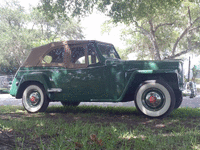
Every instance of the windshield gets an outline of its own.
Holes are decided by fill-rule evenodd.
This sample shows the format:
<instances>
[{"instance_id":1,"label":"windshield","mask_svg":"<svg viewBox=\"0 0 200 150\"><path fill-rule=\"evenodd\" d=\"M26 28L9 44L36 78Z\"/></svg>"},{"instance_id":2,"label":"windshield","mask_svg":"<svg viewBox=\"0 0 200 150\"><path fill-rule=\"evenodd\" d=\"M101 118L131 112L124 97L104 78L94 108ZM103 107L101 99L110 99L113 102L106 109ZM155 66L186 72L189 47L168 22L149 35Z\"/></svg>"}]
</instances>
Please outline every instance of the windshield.
<instances>
[{"instance_id":1,"label":"windshield","mask_svg":"<svg viewBox=\"0 0 200 150\"><path fill-rule=\"evenodd\" d=\"M97 43L98 48L103 56L105 57L103 58L109 58L120 59L119 56L116 51L113 45L102 43Z\"/></svg>"}]
</instances>

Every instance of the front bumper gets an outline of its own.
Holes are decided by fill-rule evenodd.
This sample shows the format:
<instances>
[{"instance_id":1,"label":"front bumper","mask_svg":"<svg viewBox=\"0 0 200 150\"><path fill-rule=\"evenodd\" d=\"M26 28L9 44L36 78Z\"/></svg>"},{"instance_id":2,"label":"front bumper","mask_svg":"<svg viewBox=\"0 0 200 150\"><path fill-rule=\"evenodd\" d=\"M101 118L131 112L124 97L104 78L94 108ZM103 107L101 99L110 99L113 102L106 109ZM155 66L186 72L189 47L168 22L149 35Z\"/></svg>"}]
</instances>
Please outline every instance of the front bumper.
<instances>
[{"instance_id":1,"label":"front bumper","mask_svg":"<svg viewBox=\"0 0 200 150\"><path fill-rule=\"evenodd\" d=\"M185 87L183 91L182 92L183 96L190 96L188 97L192 98L196 97L197 93L197 91L196 84L194 82L190 81L191 82L187 82L185 85Z\"/></svg>"}]
</instances>

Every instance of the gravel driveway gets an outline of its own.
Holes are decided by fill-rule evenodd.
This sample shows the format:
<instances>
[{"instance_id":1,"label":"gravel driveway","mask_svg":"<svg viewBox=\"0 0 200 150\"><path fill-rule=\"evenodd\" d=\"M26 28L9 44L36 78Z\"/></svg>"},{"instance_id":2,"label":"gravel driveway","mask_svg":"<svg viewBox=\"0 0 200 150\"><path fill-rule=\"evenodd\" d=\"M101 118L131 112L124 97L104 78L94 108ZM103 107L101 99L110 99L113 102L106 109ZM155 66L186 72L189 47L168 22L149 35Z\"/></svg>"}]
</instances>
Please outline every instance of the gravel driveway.
<instances>
[{"instance_id":1,"label":"gravel driveway","mask_svg":"<svg viewBox=\"0 0 200 150\"><path fill-rule=\"evenodd\" d=\"M20 99L16 99L10 95L8 94L0 94L0 106L3 105L15 105L22 106L22 100ZM184 97L183 100L181 107L185 107L200 108L200 95L197 95L195 98L191 99L188 97ZM133 106L134 108L134 102L119 103L115 103L105 102L106 103L100 102L83 102L79 105L91 105L108 106L123 106L128 107ZM59 102L51 102L50 105L61 105L61 103Z\"/></svg>"}]
</instances>

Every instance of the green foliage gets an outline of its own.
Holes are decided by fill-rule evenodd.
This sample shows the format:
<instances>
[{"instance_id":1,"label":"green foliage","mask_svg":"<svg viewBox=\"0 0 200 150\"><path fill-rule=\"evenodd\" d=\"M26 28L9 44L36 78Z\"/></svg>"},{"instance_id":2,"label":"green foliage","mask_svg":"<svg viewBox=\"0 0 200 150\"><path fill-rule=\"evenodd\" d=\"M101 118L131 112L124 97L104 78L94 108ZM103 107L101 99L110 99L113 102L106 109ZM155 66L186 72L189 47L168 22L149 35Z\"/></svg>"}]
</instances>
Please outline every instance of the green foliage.
<instances>
[{"instance_id":1,"label":"green foliage","mask_svg":"<svg viewBox=\"0 0 200 150\"><path fill-rule=\"evenodd\" d=\"M198 69L197 71L195 64L194 67L192 68L193 78L194 82L198 74Z\"/></svg>"},{"instance_id":2,"label":"green foliage","mask_svg":"<svg viewBox=\"0 0 200 150\"><path fill-rule=\"evenodd\" d=\"M135 0L121 0L117 1L113 0L109 0L111 1L104 3L106 2L102 1L98 4L101 5L100 9L105 11L105 6L110 5L111 10L107 9L107 11L108 15L112 18L114 22L120 22L131 23L134 21L132 20L137 20L146 19L146 18L150 19L154 16L161 15L159 14L165 12L166 9L170 9L173 10L179 7L181 3L181 1L179 0L167 0L163 1L157 0L139 0L141 1Z\"/></svg>"},{"instance_id":3,"label":"green foliage","mask_svg":"<svg viewBox=\"0 0 200 150\"><path fill-rule=\"evenodd\" d=\"M133 18L142 19L142 18L151 17L152 15L156 15L163 11L165 8L174 10L172 9L178 8L181 4L182 0L167 0L163 1L157 0L139 0L141 1L135 0L85 0L79 1L81 0L41 0L41 2L39 6L38 7L39 10L44 11L50 20L55 18L56 17L63 17L64 15L65 19L67 19L71 16L77 16L81 17L86 15L92 12L94 7L101 11L106 13L114 19L114 22L123 22L126 20L127 22L132 21Z\"/></svg>"},{"instance_id":4,"label":"green foliage","mask_svg":"<svg viewBox=\"0 0 200 150\"><path fill-rule=\"evenodd\" d=\"M65 17L56 17L52 20L49 20L47 16L43 13L45 12L41 12L34 8L31 13L30 15L31 17L31 21L33 24L32 29L37 30L39 33L41 37L40 40L45 41L52 41L63 40L70 39L68 40L75 39L83 39L84 37L82 33L82 28L81 28L79 23L69 17L67 21L63 18Z\"/></svg>"},{"instance_id":5,"label":"green foliage","mask_svg":"<svg viewBox=\"0 0 200 150\"><path fill-rule=\"evenodd\" d=\"M27 26L27 15L25 12L24 8L20 6L18 2L14 1L11 3L7 3L7 5L3 6L1 6L0 10L0 14L2 14L0 17L0 30L1 34L0 43L1 43L0 47L0 51L1 55L0 54L1 73L5 74L9 73L8 74L15 72L17 69L21 64L23 59L26 59L22 57L25 55L30 51L26 50L31 47L31 41L30 39L32 36L26 28ZM21 51L18 50L21 49Z\"/></svg>"},{"instance_id":6,"label":"green foliage","mask_svg":"<svg viewBox=\"0 0 200 150\"><path fill-rule=\"evenodd\" d=\"M127 60L128 59L127 55L129 54L128 50L121 49L117 47L115 47L119 55L122 60Z\"/></svg>"},{"instance_id":7,"label":"green foliage","mask_svg":"<svg viewBox=\"0 0 200 150\"><path fill-rule=\"evenodd\" d=\"M64 16L57 17L53 19L49 20L47 16L46 17L44 12L38 11L38 9L32 8L28 13L17 1L13 0L13 1L8 2L4 5L0 6L0 30L1 34L0 43L1 43L0 48L0 74L13 74L17 71L18 67L22 64L30 52L30 50L34 47L40 46L52 42L64 40L79 39L84 38L80 24L76 21L74 19L68 18L68 20L63 19Z\"/></svg>"},{"instance_id":8,"label":"green foliage","mask_svg":"<svg viewBox=\"0 0 200 150\"><path fill-rule=\"evenodd\" d=\"M129 45L128 51L132 52L140 50L138 57L141 59L166 59L164 58L172 59L180 56L190 51L199 51L200 44L199 25L200 20L199 1L191 1L169 0L162 1L160 0L117 0L82 0L84 1L72 0L68 1L64 0L60 1L60 0L55 1L51 0L41 0L41 4L38 8L43 11L48 16L50 20L56 17L60 17L61 16L67 19L71 16L79 16L79 18L92 12L94 7L103 12L107 15L112 19L103 25L103 32L108 32L111 30L110 22L119 23L119 22L127 24L129 26L123 32L124 40L128 43L134 43L131 45Z\"/></svg>"},{"instance_id":9,"label":"green foliage","mask_svg":"<svg viewBox=\"0 0 200 150\"><path fill-rule=\"evenodd\" d=\"M68 0L70 1L62 0L63 1L57 0L56 1L50 0L41 0L41 4L37 9L44 11L47 16L51 19L56 17L60 17L60 14L64 14L62 16L67 19L71 16L79 16L79 18L88 14L91 13L94 7L100 11L111 17L111 22L116 23L125 23L128 27L123 32L124 39L129 43L134 43L128 47L129 52L140 51L139 58L143 59L145 58L162 60L160 59L172 59L178 57L191 51L199 52L200 42L199 27L200 29L200 11L199 7L200 5L199 1L189 0L184 1L182 0L125 0L85 0L81 1L77 0ZM103 32L109 32L111 28L107 22L103 26Z\"/></svg>"},{"instance_id":10,"label":"green foliage","mask_svg":"<svg viewBox=\"0 0 200 150\"><path fill-rule=\"evenodd\" d=\"M200 35L199 31L200 25L200 11L198 3L194 3L187 1L181 3L181 6L175 9L175 8L166 7L165 9L158 9L157 14L151 15L153 16L147 15L146 17L136 18L132 18L132 25L130 21L124 20L124 22L130 24L127 28L123 30L122 34L122 38L127 44L129 46L130 52L139 52L138 58L141 59L145 58L146 59L172 59L178 57L191 51L199 53L200 49Z\"/></svg>"},{"instance_id":11,"label":"green foliage","mask_svg":"<svg viewBox=\"0 0 200 150\"><path fill-rule=\"evenodd\" d=\"M39 6L38 5L38 10L39 10L44 13L48 20L52 20L56 18L61 18L66 20L70 20L71 16L73 17L76 16L82 17L92 12L94 5L99 0L43 0L39 1L41 2Z\"/></svg>"}]
</instances>

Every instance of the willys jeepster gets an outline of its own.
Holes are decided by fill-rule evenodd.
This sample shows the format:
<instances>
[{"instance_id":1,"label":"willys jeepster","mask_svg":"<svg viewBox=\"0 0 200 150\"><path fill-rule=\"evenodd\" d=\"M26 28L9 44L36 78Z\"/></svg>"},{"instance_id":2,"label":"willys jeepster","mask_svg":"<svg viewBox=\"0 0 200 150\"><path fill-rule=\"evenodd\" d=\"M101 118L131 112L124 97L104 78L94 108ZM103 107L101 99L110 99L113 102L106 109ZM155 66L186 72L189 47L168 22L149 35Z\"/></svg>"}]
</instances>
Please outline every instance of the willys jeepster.
<instances>
[{"instance_id":1,"label":"willys jeepster","mask_svg":"<svg viewBox=\"0 0 200 150\"><path fill-rule=\"evenodd\" d=\"M120 57L112 44L95 41L81 40L83 41L70 40L72 41L60 42L56 42L32 49L30 54L27 59L17 72L11 86L10 94L18 99L22 97L22 102L25 109L29 112L40 112L45 111L48 106L49 102L60 101L65 106L77 106L81 102L121 102L134 101L137 109L146 116L155 118L156 117L164 117L170 114L172 111L180 106L182 101L183 75L183 66L181 60L153 61L147 61L121 60Z\"/></svg>"}]
</instances>

